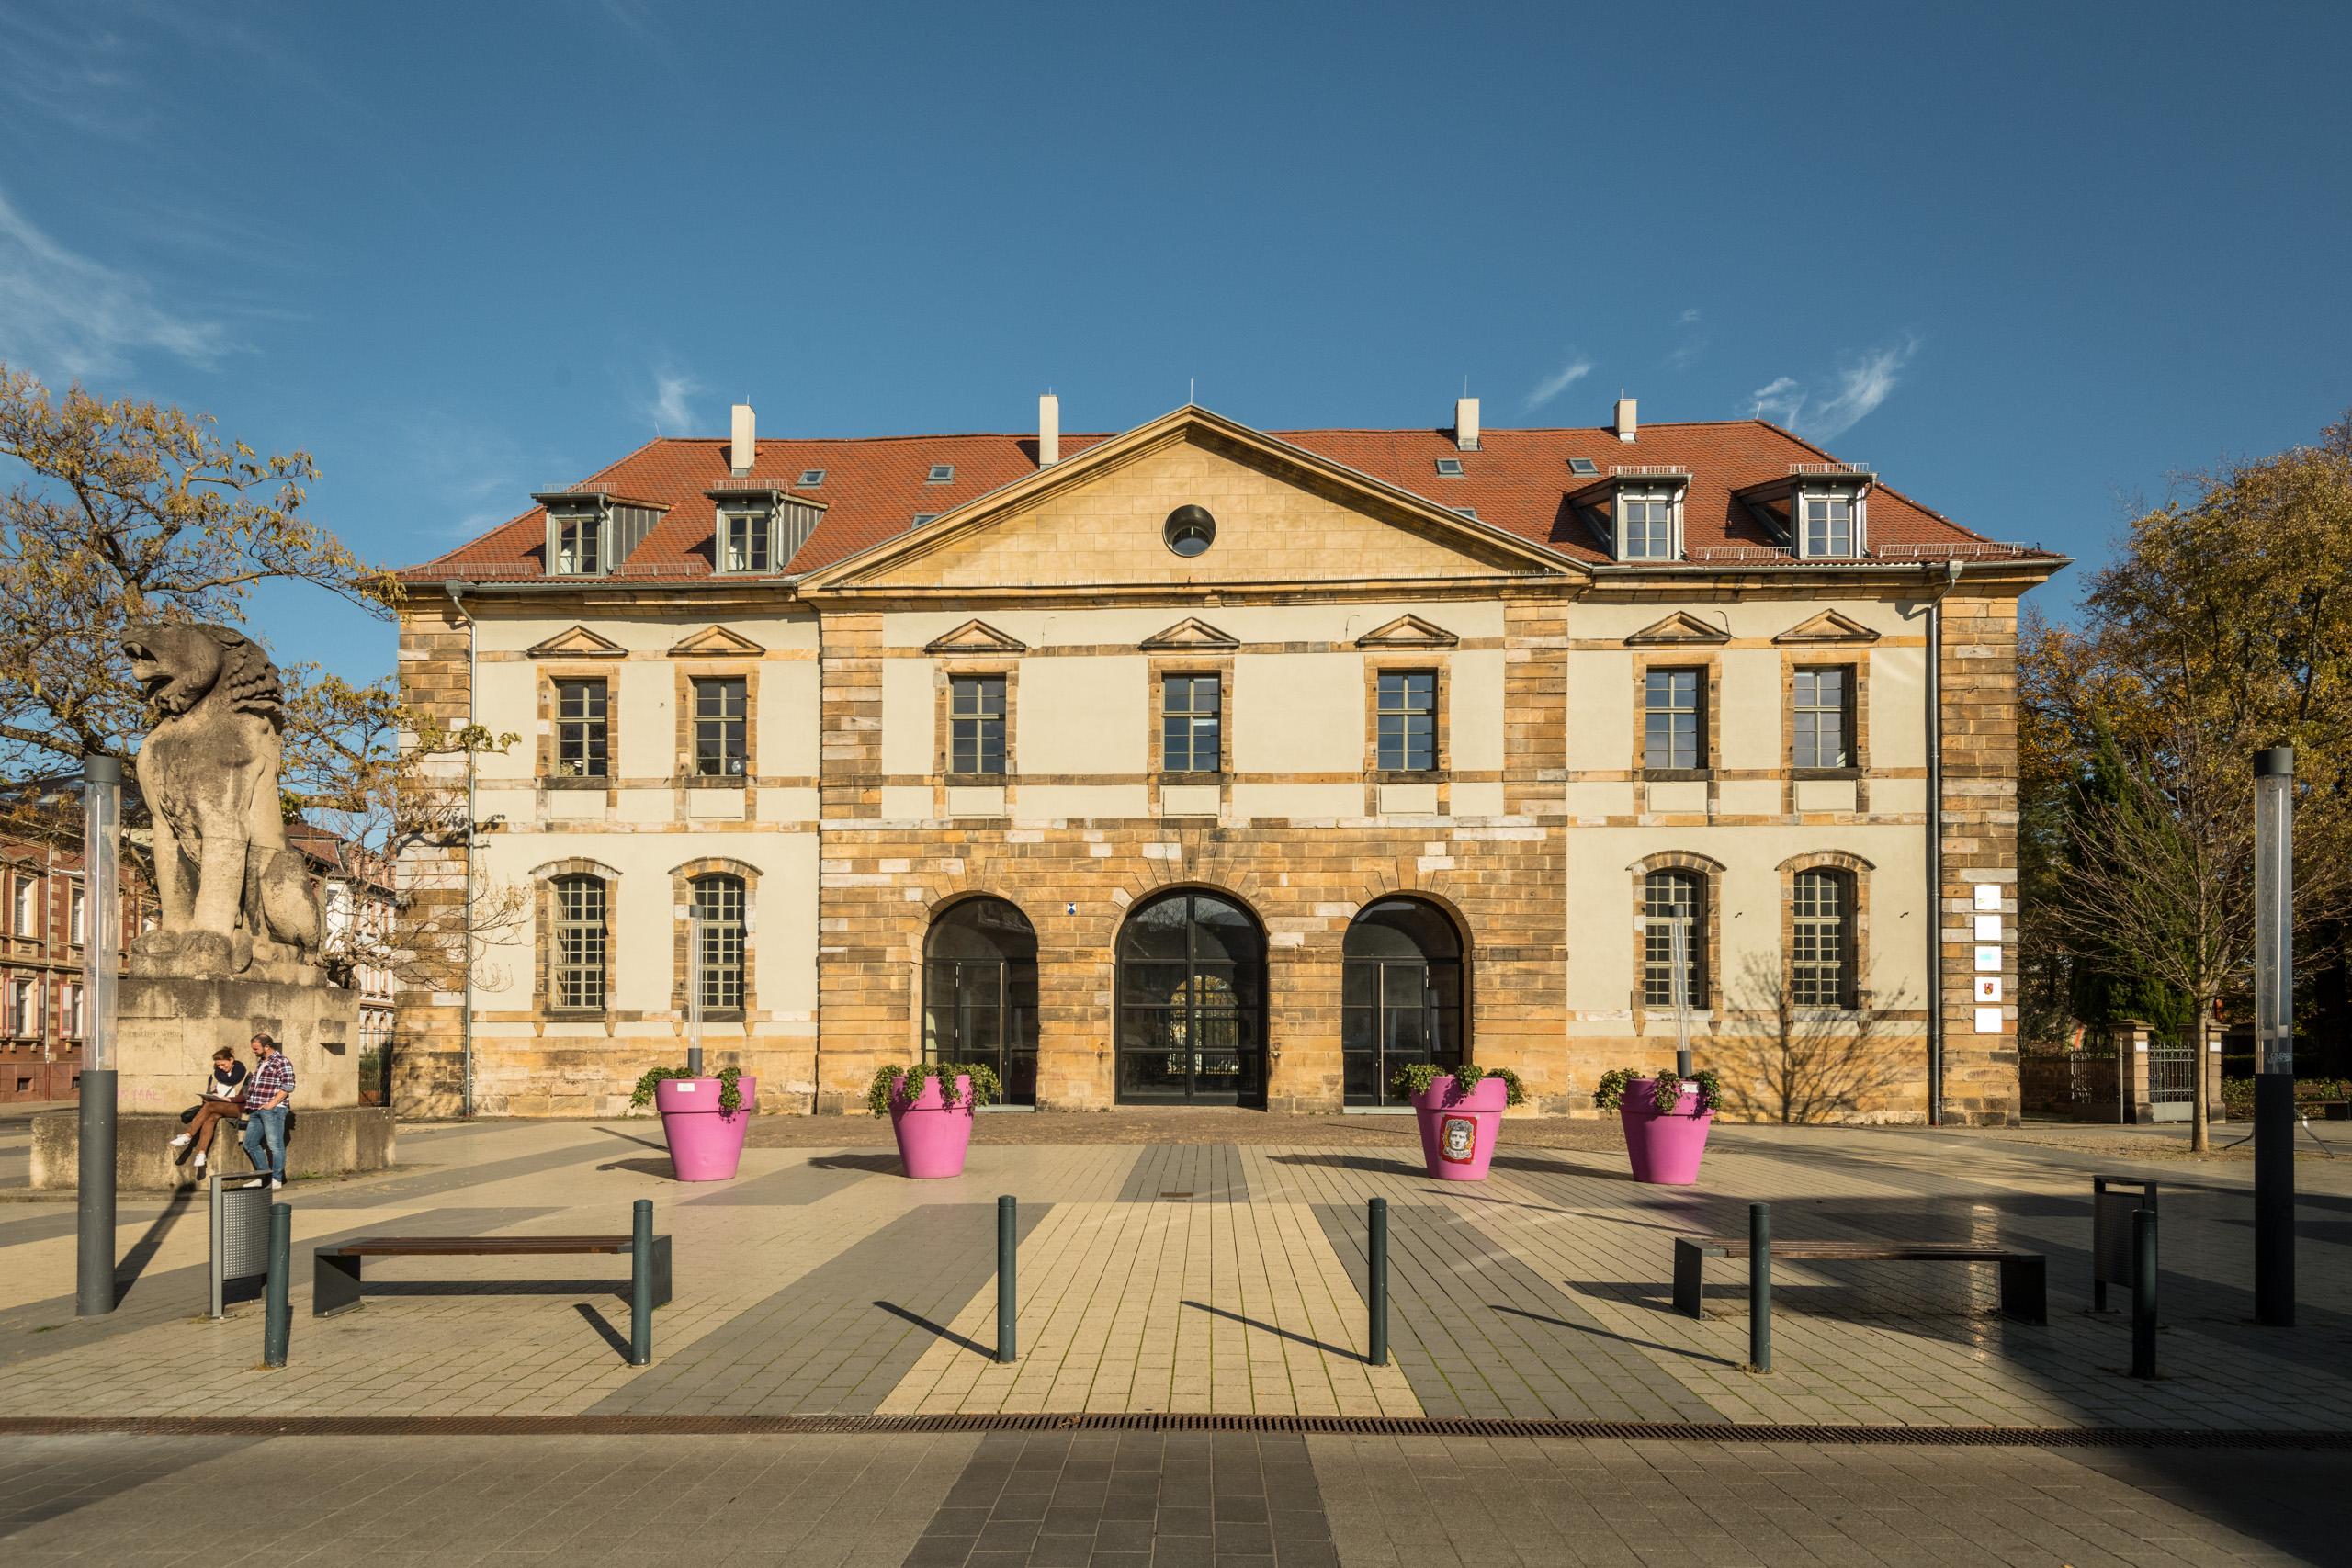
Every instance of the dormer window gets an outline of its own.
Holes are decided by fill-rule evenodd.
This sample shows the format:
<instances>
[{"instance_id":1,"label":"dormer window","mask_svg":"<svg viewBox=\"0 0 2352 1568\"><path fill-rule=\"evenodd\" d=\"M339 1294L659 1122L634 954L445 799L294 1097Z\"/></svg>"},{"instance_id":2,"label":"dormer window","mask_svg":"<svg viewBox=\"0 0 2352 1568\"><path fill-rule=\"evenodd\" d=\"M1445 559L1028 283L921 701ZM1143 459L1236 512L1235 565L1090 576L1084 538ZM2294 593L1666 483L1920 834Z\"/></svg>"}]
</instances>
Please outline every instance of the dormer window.
<instances>
[{"instance_id":1,"label":"dormer window","mask_svg":"<svg viewBox=\"0 0 2352 1568\"><path fill-rule=\"evenodd\" d=\"M609 554L605 539L606 520L602 511L594 512L548 514L548 570L552 576L596 576L604 573Z\"/></svg>"},{"instance_id":2,"label":"dormer window","mask_svg":"<svg viewBox=\"0 0 2352 1568\"><path fill-rule=\"evenodd\" d=\"M1570 492L1568 500L1606 544L1614 561L1630 563L1681 560L1684 552L1683 504L1690 479L1690 470L1676 465L1613 466L1609 476Z\"/></svg>"},{"instance_id":3,"label":"dormer window","mask_svg":"<svg viewBox=\"0 0 2352 1568\"><path fill-rule=\"evenodd\" d=\"M719 570L729 572L765 572L771 570L774 558L774 537L775 519L773 512L763 508L733 510L720 513Z\"/></svg>"},{"instance_id":4,"label":"dormer window","mask_svg":"<svg viewBox=\"0 0 2352 1568\"><path fill-rule=\"evenodd\" d=\"M1800 555L1805 558L1849 558L1858 554L1860 503L1851 491L1807 492L1801 496Z\"/></svg>"}]
</instances>

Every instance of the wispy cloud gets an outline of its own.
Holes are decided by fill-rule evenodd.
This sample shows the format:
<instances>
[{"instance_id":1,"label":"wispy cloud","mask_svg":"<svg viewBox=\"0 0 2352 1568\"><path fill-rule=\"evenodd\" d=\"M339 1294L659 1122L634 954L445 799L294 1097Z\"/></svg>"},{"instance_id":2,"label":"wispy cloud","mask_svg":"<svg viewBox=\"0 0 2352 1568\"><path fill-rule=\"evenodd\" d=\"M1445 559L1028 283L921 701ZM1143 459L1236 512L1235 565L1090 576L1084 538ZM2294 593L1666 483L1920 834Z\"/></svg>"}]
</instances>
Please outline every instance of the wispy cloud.
<instances>
[{"instance_id":1,"label":"wispy cloud","mask_svg":"<svg viewBox=\"0 0 2352 1568\"><path fill-rule=\"evenodd\" d=\"M1558 369L1537 383L1525 400L1522 410L1532 411L1549 402L1572 385L1590 373L1595 367L1589 358L1572 352L1569 360Z\"/></svg>"},{"instance_id":2,"label":"wispy cloud","mask_svg":"<svg viewBox=\"0 0 2352 1568\"><path fill-rule=\"evenodd\" d=\"M1708 345L1711 337L1702 323L1702 312L1697 307L1685 309L1677 318L1675 326L1679 335L1678 343L1666 355L1664 362L1668 368L1678 370L1685 369L1701 356Z\"/></svg>"},{"instance_id":3,"label":"wispy cloud","mask_svg":"<svg viewBox=\"0 0 2352 1568\"><path fill-rule=\"evenodd\" d=\"M1918 338L1907 333L1902 339L1853 356L1838 370L1835 390L1815 399L1792 378L1782 376L1750 394L1756 417L1772 419L1810 438L1826 440L1841 434L1880 407L1900 384L1903 372L1920 346Z\"/></svg>"},{"instance_id":4,"label":"wispy cloud","mask_svg":"<svg viewBox=\"0 0 2352 1568\"><path fill-rule=\"evenodd\" d=\"M652 391L640 402L640 412L653 423L657 434L675 434L684 431L694 421L689 400L703 389L700 384L685 374L670 371L657 371L654 376Z\"/></svg>"},{"instance_id":5,"label":"wispy cloud","mask_svg":"<svg viewBox=\"0 0 2352 1568\"><path fill-rule=\"evenodd\" d=\"M54 240L0 195L0 360L49 376L84 379L121 375L136 353L157 350L200 366L209 366L234 346L222 324L170 310L158 302L144 279L79 254Z\"/></svg>"},{"instance_id":6,"label":"wispy cloud","mask_svg":"<svg viewBox=\"0 0 2352 1568\"><path fill-rule=\"evenodd\" d=\"M130 41L111 27L91 25L71 6L22 4L0 8L0 58L8 63L0 73L0 103L56 121L79 134L124 141L140 139L153 126L157 118L138 77L129 69Z\"/></svg>"}]
</instances>

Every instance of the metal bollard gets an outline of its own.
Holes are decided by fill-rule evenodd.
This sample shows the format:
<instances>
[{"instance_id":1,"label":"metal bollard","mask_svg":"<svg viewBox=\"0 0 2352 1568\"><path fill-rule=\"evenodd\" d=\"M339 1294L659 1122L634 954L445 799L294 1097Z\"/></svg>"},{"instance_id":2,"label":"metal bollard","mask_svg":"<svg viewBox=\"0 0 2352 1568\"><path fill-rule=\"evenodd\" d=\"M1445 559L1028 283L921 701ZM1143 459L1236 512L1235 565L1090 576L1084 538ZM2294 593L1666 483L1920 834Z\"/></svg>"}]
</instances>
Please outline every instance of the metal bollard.
<instances>
[{"instance_id":1,"label":"metal bollard","mask_svg":"<svg viewBox=\"0 0 2352 1568\"><path fill-rule=\"evenodd\" d=\"M2132 1377L2149 1380L2156 1377L2156 1347L2157 1304L2156 1295L2158 1215L2153 1208L2142 1208L2133 1215L2133 1285Z\"/></svg>"},{"instance_id":2,"label":"metal bollard","mask_svg":"<svg viewBox=\"0 0 2352 1568\"><path fill-rule=\"evenodd\" d=\"M653 1305L653 1205L650 1199L639 1199L633 1204L631 1317L629 1365L647 1366L651 1361Z\"/></svg>"},{"instance_id":3,"label":"metal bollard","mask_svg":"<svg viewBox=\"0 0 2352 1568\"><path fill-rule=\"evenodd\" d=\"M1387 1206L1385 1199L1374 1197L1368 1201L1368 1363L1382 1367L1388 1364Z\"/></svg>"},{"instance_id":4,"label":"metal bollard","mask_svg":"<svg viewBox=\"0 0 2352 1568\"><path fill-rule=\"evenodd\" d=\"M1750 1371L1768 1374L1771 1369L1770 1211L1768 1203L1753 1203L1750 1207L1749 1283Z\"/></svg>"},{"instance_id":5,"label":"metal bollard","mask_svg":"<svg viewBox=\"0 0 2352 1568\"><path fill-rule=\"evenodd\" d=\"M1018 1237L1017 1200L1012 1195L1001 1195L998 1201L998 1337L997 1359L1001 1364L1011 1364L1016 1359L1017 1288L1016 1271Z\"/></svg>"},{"instance_id":6,"label":"metal bollard","mask_svg":"<svg viewBox=\"0 0 2352 1568\"><path fill-rule=\"evenodd\" d=\"M265 1326L264 1366L276 1370L287 1364L290 1323L289 1286L291 1219L290 1206L281 1201L270 1206Z\"/></svg>"}]
</instances>

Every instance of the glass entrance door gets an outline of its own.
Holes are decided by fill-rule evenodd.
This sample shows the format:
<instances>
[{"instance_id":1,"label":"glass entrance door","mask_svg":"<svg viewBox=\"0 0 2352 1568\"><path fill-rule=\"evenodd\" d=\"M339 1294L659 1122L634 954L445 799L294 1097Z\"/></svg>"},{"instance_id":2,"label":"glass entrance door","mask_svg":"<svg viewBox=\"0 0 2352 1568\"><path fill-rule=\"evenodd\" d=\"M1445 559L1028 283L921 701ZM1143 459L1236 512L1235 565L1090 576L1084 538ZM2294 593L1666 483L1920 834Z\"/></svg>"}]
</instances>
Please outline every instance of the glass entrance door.
<instances>
[{"instance_id":1,"label":"glass entrance door","mask_svg":"<svg viewBox=\"0 0 2352 1568\"><path fill-rule=\"evenodd\" d=\"M924 981L924 1051L925 1060L987 1064L998 1071L1006 1105L1035 1104L1037 1043L1037 977L1035 933L1019 908L1003 899L979 897L956 904L938 917L927 940Z\"/></svg>"},{"instance_id":2,"label":"glass entrance door","mask_svg":"<svg viewBox=\"0 0 2352 1568\"><path fill-rule=\"evenodd\" d=\"M1404 1104L1391 1082L1399 1066L1426 1062L1450 1070L1464 1060L1461 944L1451 922L1438 908L1415 898L1393 898L1379 901L1360 913L1345 937L1342 1006L1343 1095L1347 1106L1375 1107Z\"/></svg>"},{"instance_id":3,"label":"glass entrance door","mask_svg":"<svg viewBox=\"0 0 2352 1568\"><path fill-rule=\"evenodd\" d=\"M1166 894L1136 908L1121 931L1117 964L1118 1017L1116 1098L1123 1103L1263 1104L1263 937L1253 917L1240 905L1216 895L1185 890Z\"/></svg>"}]
</instances>

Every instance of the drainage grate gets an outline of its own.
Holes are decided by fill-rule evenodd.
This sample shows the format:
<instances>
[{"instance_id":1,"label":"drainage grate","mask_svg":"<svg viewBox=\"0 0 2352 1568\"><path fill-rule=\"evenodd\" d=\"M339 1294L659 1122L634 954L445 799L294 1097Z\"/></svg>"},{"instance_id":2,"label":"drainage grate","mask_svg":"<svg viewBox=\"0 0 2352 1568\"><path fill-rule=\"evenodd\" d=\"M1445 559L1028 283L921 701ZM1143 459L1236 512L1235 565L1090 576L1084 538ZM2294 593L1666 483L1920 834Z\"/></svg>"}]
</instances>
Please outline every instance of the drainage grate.
<instances>
[{"instance_id":1,"label":"drainage grate","mask_svg":"<svg viewBox=\"0 0 2352 1568\"><path fill-rule=\"evenodd\" d=\"M1758 1443L1858 1446L2352 1450L2352 1430L2271 1431L2147 1427L1973 1427L1645 1422L1506 1418L1102 1412L1099 1413L989 1413L885 1416L584 1415L530 1416L316 1416L0 1417L0 1436L93 1435L246 1437L658 1435L870 1435L1068 1431L1209 1432Z\"/></svg>"}]
</instances>

